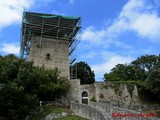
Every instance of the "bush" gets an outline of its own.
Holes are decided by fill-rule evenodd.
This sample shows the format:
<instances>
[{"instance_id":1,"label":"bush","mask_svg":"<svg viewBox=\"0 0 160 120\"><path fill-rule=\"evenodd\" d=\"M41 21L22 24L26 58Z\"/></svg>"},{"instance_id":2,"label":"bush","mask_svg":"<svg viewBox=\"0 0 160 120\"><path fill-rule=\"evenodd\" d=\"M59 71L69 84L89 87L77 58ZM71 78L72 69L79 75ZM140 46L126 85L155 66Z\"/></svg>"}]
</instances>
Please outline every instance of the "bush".
<instances>
[{"instance_id":1,"label":"bush","mask_svg":"<svg viewBox=\"0 0 160 120\"><path fill-rule=\"evenodd\" d=\"M90 101L94 102L98 102L97 101L95 97L94 95L90 100Z\"/></svg>"},{"instance_id":2,"label":"bush","mask_svg":"<svg viewBox=\"0 0 160 120\"><path fill-rule=\"evenodd\" d=\"M26 94L24 93L24 89L21 87L19 87L15 84L10 84L3 86L0 90L0 112L0 118L3 120L21 120L25 119L26 116L30 114L30 112L36 108L38 101L36 97L37 96Z\"/></svg>"}]
</instances>

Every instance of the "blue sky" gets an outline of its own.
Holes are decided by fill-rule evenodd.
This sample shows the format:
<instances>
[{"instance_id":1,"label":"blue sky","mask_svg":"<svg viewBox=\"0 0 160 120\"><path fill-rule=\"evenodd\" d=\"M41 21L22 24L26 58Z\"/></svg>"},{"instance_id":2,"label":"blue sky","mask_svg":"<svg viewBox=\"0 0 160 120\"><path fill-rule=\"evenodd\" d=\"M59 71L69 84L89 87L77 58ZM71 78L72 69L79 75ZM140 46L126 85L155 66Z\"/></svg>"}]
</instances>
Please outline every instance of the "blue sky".
<instances>
[{"instance_id":1,"label":"blue sky","mask_svg":"<svg viewBox=\"0 0 160 120\"><path fill-rule=\"evenodd\" d=\"M129 63L133 60L142 55L149 54L154 54L158 55L160 52L159 45L160 47L160 0L1 0L0 3L1 12L0 23L0 54L5 55L9 53L13 53L19 56L19 51L21 28L21 24L22 14L24 10L27 11L46 13L60 14L62 15L82 17L82 29L80 35L80 42L77 49L77 61L84 61L88 63L94 71L96 76L96 80L98 81L102 80L104 73L109 72L117 64Z\"/></svg>"}]
</instances>

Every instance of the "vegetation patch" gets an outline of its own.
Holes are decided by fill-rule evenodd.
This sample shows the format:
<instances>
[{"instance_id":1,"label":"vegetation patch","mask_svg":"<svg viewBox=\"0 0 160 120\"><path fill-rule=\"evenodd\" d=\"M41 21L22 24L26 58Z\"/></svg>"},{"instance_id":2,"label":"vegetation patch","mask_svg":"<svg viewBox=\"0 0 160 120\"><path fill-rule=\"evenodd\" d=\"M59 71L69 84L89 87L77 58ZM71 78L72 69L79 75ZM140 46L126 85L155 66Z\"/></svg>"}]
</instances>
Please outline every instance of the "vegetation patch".
<instances>
[{"instance_id":1,"label":"vegetation patch","mask_svg":"<svg viewBox=\"0 0 160 120\"><path fill-rule=\"evenodd\" d=\"M69 84L67 79L59 76L60 73L57 68L53 70L49 69L45 69L45 67L35 67L32 62L26 61L22 59L17 58L16 56L11 54L11 55L4 56L0 56L0 112L0 119L3 120L23 120L27 117L25 116L32 114L38 106L38 102L39 100L44 101L52 101L57 99L66 94L69 88Z\"/></svg>"},{"instance_id":2,"label":"vegetation patch","mask_svg":"<svg viewBox=\"0 0 160 120\"><path fill-rule=\"evenodd\" d=\"M90 100L90 101L94 102L98 102L97 101L95 97L94 95Z\"/></svg>"},{"instance_id":3,"label":"vegetation patch","mask_svg":"<svg viewBox=\"0 0 160 120\"><path fill-rule=\"evenodd\" d=\"M60 107L52 105L50 106L45 106L39 107L40 112L38 114L30 116L29 120L44 120L47 115L52 114L56 114L63 113L64 112L72 114L71 113L73 112L67 108L63 107ZM58 118L54 118L54 120L87 120L78 116L74 115L69 115L69 116Z\"/></svg>"},{"instance_id":4,"label":"vegetation patch","mask_svg":"<svg viewBox=\"0 0 160 120\"><path fill-rule=\"evenodd\" d=\"M44 119L48 114L53 113L58 114L59 113L66 112L70 111L68 109L64 108L51 105L52 106L45 106L39 107L37 108L39 112L37 113L39 114L33 115L29 118L31 119L29 120L44 120Z\"/></svg>"},{"instance_id":5,"label":"vegetation patch","mask_svg":"<svg viewBox=\"0 0 160 120\"><path fill-rule=\"evenodd\" d=\"M105 97L103 96L105 95L101 94L98 96L102 99Z\"/></svg>"},{"instance_id":6,"label":"vegetation patch","mask_svg":"<svg viewBox=\"0 0 160 120\"><path fill-rule=\"evenodd\" d=\"M76 63L72 66L70 66L78 70L76 71L77 70L73 70L73 74L76 74L77 71L77 78L81 79L80 80L80 83L81 85L86 84L93 84L95 81L95 76L94 72L93 72L88 64L82 61L77 63Z\"/></svg>"}]
</instances>

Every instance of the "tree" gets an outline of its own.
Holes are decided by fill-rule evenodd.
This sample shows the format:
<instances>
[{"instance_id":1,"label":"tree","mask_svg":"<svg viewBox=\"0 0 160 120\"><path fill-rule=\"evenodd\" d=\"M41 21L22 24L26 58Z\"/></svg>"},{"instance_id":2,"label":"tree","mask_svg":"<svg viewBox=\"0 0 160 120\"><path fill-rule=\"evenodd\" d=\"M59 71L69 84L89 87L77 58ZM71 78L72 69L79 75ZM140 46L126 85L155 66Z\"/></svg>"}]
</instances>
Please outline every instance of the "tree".
<instances>
[{"instance_id":1,"label":"tree","mask_svg":"<svg viewBox=\"0 0 160 120\"><path fill-rule=\"evenodd\" d=\"M0 111L1 111L0 115L0 119L7 120L24 120L27 115L34 109L37 104L38 100L53 100L62 96L63 95L65 95L69 88L68 80L59 76L59 72L58 69L51 70L44 67L34 67L32 62L26 61L22 59L20 59L13 55L9 55L2 57L1 55L0 60Z\"/></svg>"},{"instance_id":2,"label":"tree","mask_svg":"<svg viewBox=\"0 0 160 120\"><path fill-rule=\"evenodd\" d=\"M94 71L91 70L90 66L86 63L81 61L81 62L76 63L72 66L75 67L77 66L77 79L78 77L80 79L80 83L83 84L91 84L95 82L95 77L94 79L95 76ZM76 71L74 71L74 75L75 73Z\"/></svg>"},{"instance_id":3,"label":"tree","mask_svg":"<svg viewBox=\"0 0 160 120\"><path fill-rule=\"evenodd\" d=\"M145 55L140 57L139 57L131 63L133 66L136 66L144 70L146 75L147 75L148 72L156 66L159 58L159 56L153 55Z\"/></svg>"},{"instance_id":4,"label":"tree","mask_svg":"<svg viewBox=\"0 0 160 120\"><path fill-rule=\"evenodd\" d=\"M23 87L19 87L15 84L17 83L11 83L1 86L0 91L0 119L3 120L24 120L28 114L29 115L37 106L38 101L35 95L32 95L24 93Z\"/></svg>"},{"instance_id":5,"label":"tree","mask_svg":"<svg viewBox=\"0 0 160 120\"><path fill-rule=\"evenodd\" d=\"M17 76L19 68L22 62L24 62L22 59L18 59L15 55L11 54L9 55L8 55L4 57L0 57L0 83L7 83L15 80Z\"/></svg>"},{"instance_id":6,"label":"tree","mask_svg":"<svg viewBox=\"0 0 160 120\"><path fill-rule=\"evenodd\" d=\"M145 87L148 91L149 89L153 94L157 94L160 98L160 68L158 67L150 71L148 76L149 76L147 80L145 82Z\"/></svg>"},{"instance_id":7,"label":"tree","mask_svg":"<svg viewBox=\"0 0 160 120\"><path fill-rule=\"evenodd\" d=\"M130 80L137 80L146 81L144 80L148 79L148 75L149 71L155 68L155 67L158 63L159 60L160 62L160 56L152 55L145 55L140 57L139 56L136 60L132 61L129 65L124 64L126 65L120 64L116 65L111 71L110 73L106 73L104 76L105 80L116 81L125 80L123 81Z\"/></svg>"},{"instance_id":8,"label":"tree","mask_svg":"<svg viewBox=\"0 0 160 120\"><path fill-rule=\"evenodd\" d=\"M0 57L0 84L6 84L14 82L15 84L16 82L19 87L23 86L24 88L25 93L35 95L41 100L46 100L50 99L51 100L56 99L56 98L66 94L67 90L69 89L69 85L66 79L59 76L60 71L59 73L58 69L50 70L52 69L47 69L43 66L44 67L35 67L33 66L33 62L26 61L22 59L20 59L15 56L11 54L3 57Z\"/></svg>"},{"instance_id":9,"label":"tree","mask_svg":"<svg viewBox=\"0 0 160 120\"><path fill-rule=\"evenodd\" d=\"M142 69L138 66L131 65L133 66L134 74L135 72L134 77L135 78L130 80L136 80L145 81L147 77L144 69Z\"/></svg>"},{"instance_id":10,"label":"tree","mask_svg":"<svg viewBox=\"0 0 160 120\"><path fill-rule=\"evenodd\" d=\"M105 73L104 76L105 81L123 81L134 80L138 80L140 77L138 68L136 68L130 65L124 64L119 64L117 65L112 69L110 73Z\"/></svg>"},{"instance_id":11,"label":"tree","mask_svg":"<svg viewBox=\"0 0 160 120\"><path fill-rule=\"evenodd\" d=\"M69 84L67 79L65 78L60 77L59 75L60 71L59 73L58 69L50 70L52 69L46 69L43 67L35 67L35 68L30 70L30 69L23 67L25 68L20 69L17 78L17 83L20 85L24 86L24 89L26 93L32 94L36 94L39 99L42 100L54 100L58 97L62 97L60 96L65 95L69 88Z\"/></svg>"}]
</instances>

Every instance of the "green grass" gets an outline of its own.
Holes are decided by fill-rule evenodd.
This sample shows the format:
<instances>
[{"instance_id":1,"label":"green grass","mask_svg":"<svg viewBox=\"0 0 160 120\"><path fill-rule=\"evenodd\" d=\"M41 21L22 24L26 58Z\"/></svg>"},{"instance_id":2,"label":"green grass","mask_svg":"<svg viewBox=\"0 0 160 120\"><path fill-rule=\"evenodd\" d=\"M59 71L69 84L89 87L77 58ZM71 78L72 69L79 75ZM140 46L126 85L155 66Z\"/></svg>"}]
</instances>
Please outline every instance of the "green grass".
<instances>
[{"instance_id":1,"label":"green grass","mask_svg":"<svg viewBox=\"0 0 160 120\"><path fill-rule=\"evenodd\" d=\"M52 113L59 114L57 113L67 112L68 110L68 109L60 107L52 106L43 106L41 107L43 110L40 114L36 115L29 119L34 120L43 120L48 114Z\"/></svg>"},{"instance_id":2,"label":"green grass","mask_svg":"<svg viewBox=\"0 0 160 120\"><path fill-rule=\"evenodd\" d=\"M43 106L40 108L44 110L40 113L41 114L35 115L29 118L29 120L44 120L44 119L48 114L55 113L56 114L64 112L71 112L71 110L67 109L68 108L53 106L54 105L50 106ZM53 119L56 120L88 120L83 118L82 118L78 116L72 115L69 116L61 118Z\"/></svg>"}]
</instances>

